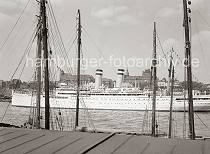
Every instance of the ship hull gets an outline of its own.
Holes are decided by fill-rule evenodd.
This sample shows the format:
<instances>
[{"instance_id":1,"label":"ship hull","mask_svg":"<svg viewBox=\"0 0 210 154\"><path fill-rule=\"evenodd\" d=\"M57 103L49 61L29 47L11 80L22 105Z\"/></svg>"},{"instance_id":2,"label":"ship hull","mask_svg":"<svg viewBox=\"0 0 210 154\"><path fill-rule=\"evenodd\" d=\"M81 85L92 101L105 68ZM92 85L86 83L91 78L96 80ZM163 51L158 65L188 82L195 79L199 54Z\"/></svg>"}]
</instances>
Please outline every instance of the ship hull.
<instances>
[{"instance_id":1,"label":"ship hull","mask_svg":"<svg viewBox=\"0 0 210 154\"><path fill-rule=\"evenodd\" d=\"M108 95L104 96L98 95L82 95L80 98L80 108L82 109L105 110L131 110L136 111L151 110L152 108L152 98L147 96L135 95L137 96L115 95ZM68 109L69 108L74 109L76 106L76 95L72 94L73 95L66 95L54 97L50 97L50 107L53 108L64 108ZM24 107L35 107L36 105L36 97L31 95L32 94L27 94L13 93L12 98L12 104L13 106ZM158 96L156 100L156 110L159 111L169 111L170 107L170 97L168 96L161 96L163 97ZM204 100L200 99L196 99L195 101L194 99L194 111L205 112L210 111L210 104L209 100L205 99ZM173 111L186 111L188 110L188 105L187 101L174 99L173 104ZM44 101L44 97L42 94L41 99L41 107L45 107ZM207 97L210 99L210 96Z\"/></svg>"}]
</instances>

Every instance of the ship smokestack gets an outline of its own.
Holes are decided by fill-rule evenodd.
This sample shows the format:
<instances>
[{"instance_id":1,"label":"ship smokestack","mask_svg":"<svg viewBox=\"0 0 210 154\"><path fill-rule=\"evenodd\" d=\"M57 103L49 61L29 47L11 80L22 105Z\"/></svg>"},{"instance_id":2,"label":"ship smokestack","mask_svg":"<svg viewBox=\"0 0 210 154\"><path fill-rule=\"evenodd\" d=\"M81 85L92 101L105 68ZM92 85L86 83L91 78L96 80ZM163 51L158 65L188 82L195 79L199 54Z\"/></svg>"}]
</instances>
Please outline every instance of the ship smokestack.
<instances>
[{"instance_id":1,"label":"ship smokestack","mask_svg":"<svg viewBox=\"0 0 210 154\"><path fill-rule=\"evenodd\" d=\"M125 70L123 69L118 69L117 76L116 87L120 88L123 82L124 78L124 74Z\"/></svg>"},{"instance_id":2,"label":"ship smokestack","mask_svg":"<svg viewBox=\"0 0 210 154\"><path fill-rule=\"evenodd\" d=\"M95 85L95 89L99 89L102 85L102 80L103 70L99 69L97 69L96 72Z\"/></svg>"}]
</instances>

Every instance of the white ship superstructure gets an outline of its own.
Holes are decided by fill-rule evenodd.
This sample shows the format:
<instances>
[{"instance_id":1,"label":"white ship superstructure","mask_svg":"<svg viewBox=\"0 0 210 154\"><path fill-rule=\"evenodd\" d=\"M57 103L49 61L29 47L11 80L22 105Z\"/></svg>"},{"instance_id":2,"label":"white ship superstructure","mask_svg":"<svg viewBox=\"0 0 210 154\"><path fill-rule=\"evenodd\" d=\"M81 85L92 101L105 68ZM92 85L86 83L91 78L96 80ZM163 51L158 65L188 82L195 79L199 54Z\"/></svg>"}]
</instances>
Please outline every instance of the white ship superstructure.
<instances>
[{"instance_id":1,"label":"white ship superstructure","mask_svg":"<svg viewBox=\"0 0 210 154\"><path fill-rule=\"evenodd\" d=\"M102 78L103 72L101 69L97 69L96 76L95 89L89 90L80 90L80 109L84 108L100 110L144 110L152 110L152 96L149 92L140 90L137 88L127 88L129 87L121 88L123 77L123 69L118 69L117 83L115 88L102 88ZM74 109L76 106L76 89L71 88L63 86L65 87L57 88L54 93L50 95L50 108L70 108ZM14 106L27 107L31 107L36 106L36 93L32 93L28 91L27 92L19 91L13 91L12 96L12 105ZM194 105L194 111L210 111L210 95L195 95L193 99ZM170 107L170 96L165 96L158 93L156 100L156 107L157 111L169 111ZM182 96L174 96L173 111L184 111L184 107L188 111L188 103L187 99ZM44 104L44 95L41 95L41 107L45 107Z\"/></svg>"},{"instance_id":2,"label":"white ship superstructure","mask_svg":"<svg viewBox=\"0 0 210 154\"><path fill-rule=\"evenodd\" d=\"M152 106L151 107L152 101L152 96L151 96L142 92L138 91L138 89L130 88L125 89L114 88L112 89L108 89L104 92L98 91L81 91L80 96L80 108L96 109L101 110L151 110ZM76 91L71 89L66 89L61 88L56 90L56 94L50 97L50 108L76 108ZM32 107L36 101L36 96L31 93L25 93L13 91L12 100L12 105L16 106L27 107ZM194 111L210 111L210 95L200 95L198 96L194 96ZM156 103L156 107L158 111L169 111L170 100L170 96L157 96ZM186 111L188 108L188 104L187 100L182 97L178 96L174 98L173 111L183 111L185 105ZM41 95L41 107L44 107L44 95Z\"/></svg>"}]
</instances>

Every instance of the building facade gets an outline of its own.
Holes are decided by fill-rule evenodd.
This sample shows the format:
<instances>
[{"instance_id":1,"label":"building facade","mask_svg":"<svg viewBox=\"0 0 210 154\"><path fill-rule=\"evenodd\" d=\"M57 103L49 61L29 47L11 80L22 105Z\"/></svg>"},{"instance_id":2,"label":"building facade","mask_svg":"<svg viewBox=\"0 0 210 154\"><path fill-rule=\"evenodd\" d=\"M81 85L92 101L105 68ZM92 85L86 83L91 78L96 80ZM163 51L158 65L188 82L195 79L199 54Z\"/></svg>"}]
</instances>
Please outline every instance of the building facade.
<instances>
[{"instance_id":1,"label":"building facade","mask_svg":"<svg viewBox=\"0 0 210 154\"><path fill-rule=\"evenodd\" d=\"M127 69L125 74L124 77L124 83L128 83L135 87L142 89L148 86L149 86L150 83L151 73L150 69L147 69L142 72L142 76L131 76L128 71L128 69Z\"/></svg>"},{"instance_id":2,"label":"building facade","mask_svg":"<svg viewBox=\"0 0 210 154\"><path fill-rule=\"evenodd\" d=\"M113 88L114 86L114 81L111 79L106 78L102 78L102 82L103 86L109 88Z\"/></svg>"},{"instance_id":3,"label":"building facade","mask_svg":"<svg viewBox=\"0 0 210 154\"><path fill-rule=\"evenodd\" d=\"M72 75L71 73L67 73L61 72L60 77L60 82L65 83L69 85L76 85L77 81L77 75ZM80 84L83 85L95 82L95 78L91 75L80 75Z\"/></svg>"}]
</instances>

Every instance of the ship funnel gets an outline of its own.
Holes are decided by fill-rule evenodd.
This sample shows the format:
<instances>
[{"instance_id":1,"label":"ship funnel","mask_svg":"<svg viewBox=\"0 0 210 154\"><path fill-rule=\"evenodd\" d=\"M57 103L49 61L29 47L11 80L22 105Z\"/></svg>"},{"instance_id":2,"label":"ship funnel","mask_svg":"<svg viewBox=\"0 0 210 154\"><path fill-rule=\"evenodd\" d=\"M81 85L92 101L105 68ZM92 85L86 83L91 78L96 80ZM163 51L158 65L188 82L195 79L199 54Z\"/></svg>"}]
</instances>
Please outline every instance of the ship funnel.
<instances>
[{"instance_id":1,"label":"ship funnel","mask_svg":"<svg viewBox=\"0 0 210 154\"><path fill-rule=\"evenodd\" d=\"M123 82L124 78L124 74L125 70L123 69L118 69L117 76L116 87L120 88Z\"/></svg>"},{"instance_id":2,"label":"ship funnel","mask_svg":"<svg viewBox=\"0 0 210 154\"><path fill-rule=\"evenodd\" d=\"M102 80L103 70L99 69L97 69L96 72L95 85L95 89L99 89L102 85Z\"/></svg>"}]
</instances>

